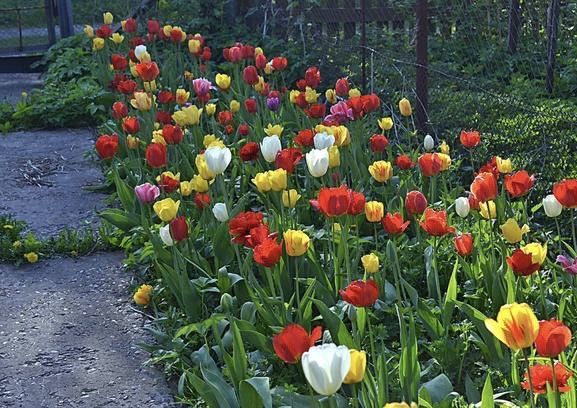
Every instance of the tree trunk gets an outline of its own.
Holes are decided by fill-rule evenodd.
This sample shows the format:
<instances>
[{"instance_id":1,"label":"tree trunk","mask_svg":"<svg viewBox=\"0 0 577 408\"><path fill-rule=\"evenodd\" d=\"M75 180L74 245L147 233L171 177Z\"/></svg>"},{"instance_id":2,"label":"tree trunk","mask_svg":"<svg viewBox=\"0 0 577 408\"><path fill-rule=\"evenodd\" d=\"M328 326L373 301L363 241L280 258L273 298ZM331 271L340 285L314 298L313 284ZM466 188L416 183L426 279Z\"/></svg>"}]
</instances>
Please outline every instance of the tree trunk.
<instances>
[{"instance_id":1,"label":"tree trunk","mask_svg":"<svg viewBox=\"0 0 577 408\"><path fill-rule=\"evenodd\" d=\"M560 0L551 0L548 10L547 32L548 36L547 47L547 69L546 86L547 92L551 94L553 92L556 57L557 39L559 22L560 12Z\"/></svg>"},{"instance_id":2,"label":"tree trunk","mask_svg":"<svg viewBox=\"0 0 577 408\"><path fill-rule=\"evenodd\" d=\"M509 24L508 39L508 49L510 53L516 53L517 49L520 28L521 22L521 12L520 7L519 0L511 0L510 3Z\"/></svg>"},{"instance_id":3,"label":"tree trunk","mask_svg":"<svg viewBox=\"0 0 577 408\"><path fill-rule=\"evenodd\" d=\"M428 74L427 70L428 66L428 0L417 0L416 4L416 93L417 98L416 105L416 127L423 134L427 133L427 119L428 97Z\"/></svg>"}]
</instances>

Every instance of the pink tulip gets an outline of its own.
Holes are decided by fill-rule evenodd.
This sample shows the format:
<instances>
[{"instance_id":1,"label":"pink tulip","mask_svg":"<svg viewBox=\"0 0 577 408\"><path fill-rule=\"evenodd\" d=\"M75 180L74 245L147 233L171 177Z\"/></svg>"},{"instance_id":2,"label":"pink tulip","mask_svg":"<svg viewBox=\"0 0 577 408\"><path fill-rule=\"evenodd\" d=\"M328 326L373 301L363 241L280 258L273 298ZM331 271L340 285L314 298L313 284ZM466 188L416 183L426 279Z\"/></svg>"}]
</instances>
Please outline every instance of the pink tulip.
<instances>
[{"instance_id":1,"label":"pink tulip","mask_svg":"<svg viewBox=\"0 0 577 408\"><path fill-rule=\"evenodd\" d=\"M156 200L160 194L160 188L148 182L137 186L134 188L137 199L143 204L150 204Z\"/></svg>"},{"instance_id":2,"label":"pink tulip","mask_svg":"<svg viewBox=\"0 0 577 408\"><path fill-rule=\"evenodd\" d=\"M204 78L197 78L192 81L193 87L195 92L197 96L203 96L207 94L210 91L211 87L211 82L208 80Z\"/></svg>"}]
</instances>

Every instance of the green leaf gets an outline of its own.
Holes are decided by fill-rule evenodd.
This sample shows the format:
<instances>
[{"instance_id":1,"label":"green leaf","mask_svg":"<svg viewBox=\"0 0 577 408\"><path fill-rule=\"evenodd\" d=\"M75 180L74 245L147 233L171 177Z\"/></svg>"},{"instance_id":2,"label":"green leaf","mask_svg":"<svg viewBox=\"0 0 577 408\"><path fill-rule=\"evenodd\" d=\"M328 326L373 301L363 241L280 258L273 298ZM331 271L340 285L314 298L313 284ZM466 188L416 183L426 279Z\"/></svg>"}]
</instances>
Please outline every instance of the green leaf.
<instances>
[{"instance_id":1,"label":"green leaf","mask_svg":"<svg viewBox=\"0 0 577 408\"><path fill-rule=\"evenodd\" d=\"M240 385L239 391L242 408L255 408L259 407L268 408L272 408L272 398L270 389L269 378L267 377L254 377L243 381L242 381Z\"/></svg>"},{"instance_id":2,"label":"green leaf","mask_svg":"<svg viewBox=\"0 0 577 408\"><path fill-rule=\"evenodd\" d=\"M334 342L339 345L344 345L349 348L358 349L358 347L355 343L349 331L342 320L325 305L322 301L315 299L313 301L323 318L323 320L331 334L331 336Z\"/></svg>"},{"instance_id":3,"label":"green leaf","mask_svg":"<svg viewBox=\"0 0 577 408\"><path fill-rule=\"evenodd\" d=\"M435 377L431 380L422 385L421 389L426 389L433 403L438 403L442 401L453 391L453 387L451 382L447 376L442 373Z\"/></svg>"},{"instance_id":4,"label":"green leaf","mask_svg":"<svg viewBox=\"0 0 577 408\"><path fill-rule=\"evenodd\" d=\"M126 211L131 213L134 212L135 206L135 196L134 192L121 178L118 173L118 170L114 166L113 178L116 188L117 195Z\"/></svg>"},{"instance_id":5,"label":"green leaf","mask_svg":"<svg viewBox=\"0 0 577 408\"><path fill-rule=\"evenodd\" d=\"M133 214L127 213L120 209L107 209L96 214L100 217L114 226L125 232L127 232L133 228L140 225L140 221L137 216Z\"/></svg>"},{"instance_id":6,"label":"green leaf","mask_svg":"<svg viewBox=\"0 0 577 408\"><path fill-rule=\"evenodd\" d=\"M491 378L489 374L488 374L484 385L482 393L481 406L480 408L492 408L494 407L494 403L493 388L491 382Z\"/></svg>"}]
</instances>

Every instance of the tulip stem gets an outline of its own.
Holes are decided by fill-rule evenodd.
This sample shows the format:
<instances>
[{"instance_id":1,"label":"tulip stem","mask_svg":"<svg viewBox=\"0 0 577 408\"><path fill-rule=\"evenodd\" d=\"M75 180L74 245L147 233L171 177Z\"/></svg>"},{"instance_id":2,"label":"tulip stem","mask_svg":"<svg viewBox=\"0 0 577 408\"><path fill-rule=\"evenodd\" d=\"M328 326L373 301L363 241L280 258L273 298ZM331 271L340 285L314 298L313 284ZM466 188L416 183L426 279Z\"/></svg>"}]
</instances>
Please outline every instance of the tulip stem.
<instances>
[{"instance_id":1,"label":"tulip stem","mask_svg":"<svg viewBox=\"0 0 577 408\"><path fill-rule=\"evenodd\" d=\"M529 389L530 400L530 404L532 408L535 408L534 397L533 391L534 391L533 387L533 383L530 370L530 365L529 361L528 356L525 349L522 349L522 351L527 368L527 375L530 391Z\"/></svg>"},{"instance_id":2,"label":"tulip stem","mask_svg":"<svg viewBox=\"0 0 577 408\"><path fill-rule=\"evenodd\" d=\"M552 376L553 390L555 393L555 407L557 408L561 408L561 404L560 395L558 388L556 375L555 372L555 362L553 357L550 357L550 361L552 370Z\"/></svg>"},{"instance_id":3,"label":"tulip stem","mask_svg":"<svg viewBox=\"0 0 577 408\"><path fill-rule=\"evenodd\" d=\"M575 209L574 212L573 216L571 216L571 225L572 229L573 247L576 252L577 250L577 239L575 225L575 214L577 214L577 209Z\"/></svg>"},{"instance_id":4,"label":"tulip stem","mask_svg":"<svg viewBox=\"0 0 577 408\"><path fill-rule=\"evenodd\" d=\"M294 258L295 270L295 285L296 305L297 311L299 318L299 322L300 324L304 324L304 322L301 309L300 308L300 303L301 305L300 299L299 278L299 269L300 257L288 257L290 258Z\"/></svg>"}]
</instances>

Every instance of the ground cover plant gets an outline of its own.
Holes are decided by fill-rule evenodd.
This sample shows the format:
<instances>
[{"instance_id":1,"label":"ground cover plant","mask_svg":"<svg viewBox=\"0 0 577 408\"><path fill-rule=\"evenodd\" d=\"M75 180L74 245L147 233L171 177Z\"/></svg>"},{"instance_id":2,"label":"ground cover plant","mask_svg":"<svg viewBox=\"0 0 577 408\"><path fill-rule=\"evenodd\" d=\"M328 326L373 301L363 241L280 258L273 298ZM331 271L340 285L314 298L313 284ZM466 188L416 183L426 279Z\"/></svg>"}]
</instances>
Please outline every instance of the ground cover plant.
<instances>
[{"instance_id":1,"label":"ground cover plant","mask_svg":"<svg viewBox=\"0 0 577 408\"><path fill-rule=\"evenodd\" d=\"M284 76L292 61L247 43L207 44L201 34L188 34L180 28L152 20L143 25L131 19L122 22L122 32L112 33L113 15L105 14L103 26L84 30L91 40L99 83L116 94L109 121L102 126L95 150L106 165L107 178L115 187L118 206L101 212L102 218L117 229L108 239L123 247L143 282L133 300L153 314L157 343L148 346L152 361L164 364L168 373L177 377L179 400L194 406L342 406L366 407L531 406L574 407L577 403L574 376L576 355L570 332L575 323L575 304L577 179L558 179L546 196L531 194L541 181L507 157L507 151L492 151L489 162L480 159L484 143L483 133L464 122L461 131L441 140L415 132L410 98L383 102L378 94L363 94L345 78L323 83L322 67L309 66L295 83ZM225 61L217 65L212 62L217 49Z\"/></svg>"}]
</instances>

